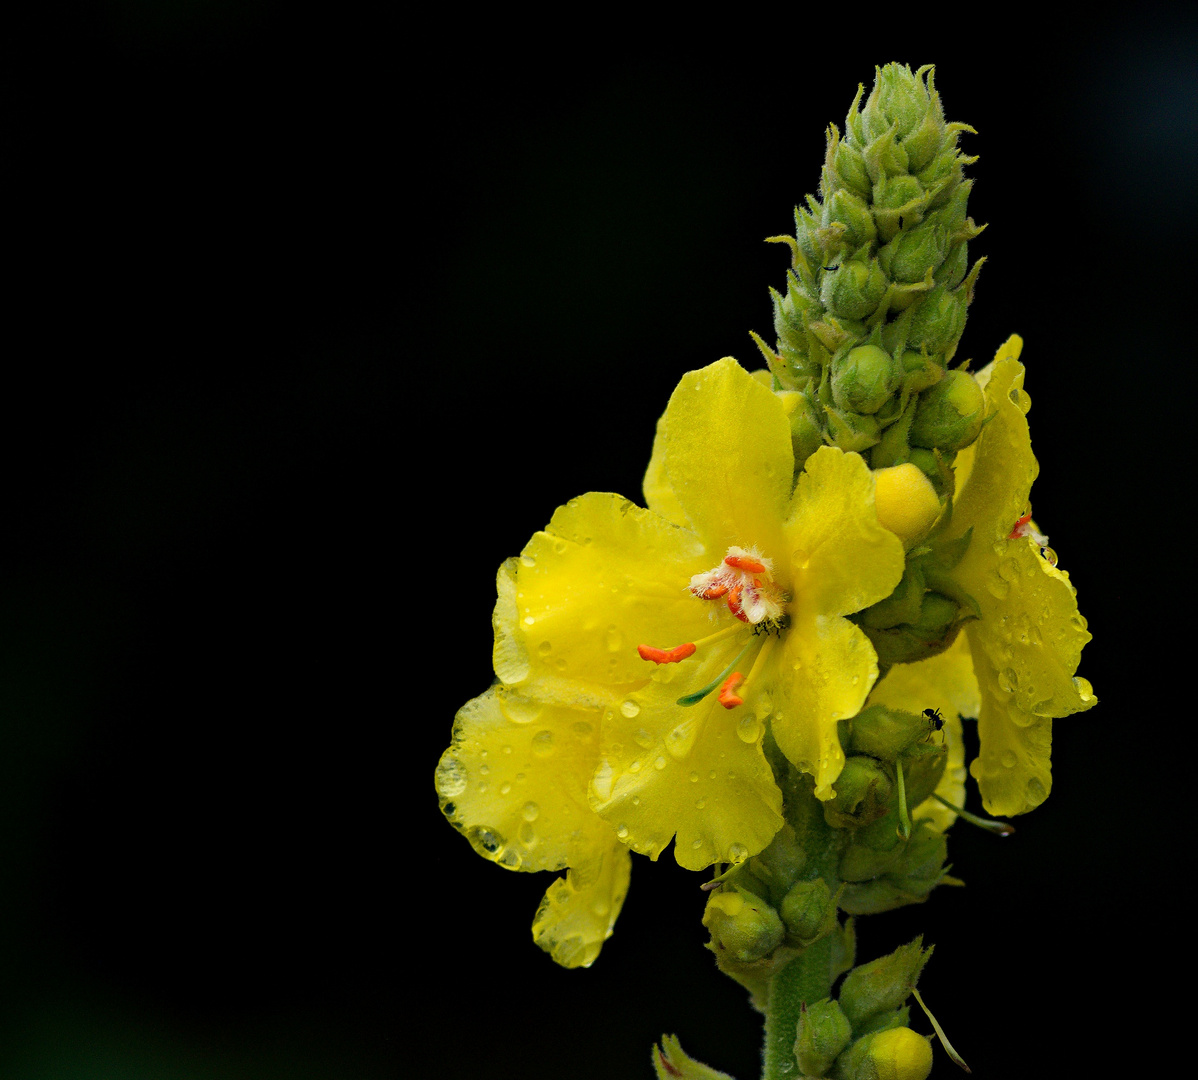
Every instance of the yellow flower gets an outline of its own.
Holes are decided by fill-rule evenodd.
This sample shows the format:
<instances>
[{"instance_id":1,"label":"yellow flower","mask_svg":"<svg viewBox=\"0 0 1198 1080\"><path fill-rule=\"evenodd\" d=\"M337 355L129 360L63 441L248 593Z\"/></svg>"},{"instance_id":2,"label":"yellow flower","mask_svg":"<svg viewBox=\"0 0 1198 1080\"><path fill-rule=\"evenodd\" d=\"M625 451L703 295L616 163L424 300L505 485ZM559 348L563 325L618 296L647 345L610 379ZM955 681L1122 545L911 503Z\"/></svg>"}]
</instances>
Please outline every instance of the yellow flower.
<instances>
[{"instance_id":1,"label":"yellow flower","mask_svg":"<svg viewBox=\"0 0 1198 1080\"><path fill-rule=\"evenodd\" d=\"M762 748L766 719L785 757L814 776L817 796L827 800L844 761L835 723L858 712L878 675L876 656L866 636L845 617L889 595L904 571L903 544L876 520L873 475L859 456L826 447L813 454L795 486L790 426L782 400L729 358L683 377L661 420L646 483L647 510L613 494L590 493L568 503L500 572L494 621L497 686L463 708L437 774L443 809L483 855L515 870L572 868L564 888L552 887L538 916L545 945L592 960L624 895L628 848L656 858L675 836L677 861L689 869L742 860L764 849L782 824L781 796Z\"/></svg>"},{"instance_id":2,"label":"yellow flower","mask_svg":"<svg viewBox=\"0 0 1198 1080\"><path fill-rule=\"evenodd\" d=\"M1075 588L1029 517L1028 496L1039 467L1032 453L1026 414L1031 402L1023 389L1024 367L1018 361L1023 341L1014 335L977 377L985 392L987 421L977 442L959 454L955 464L957 492L950 536L960 536L972 527L970 546L951 576L977 600L982 618L966 623L962 636L950 651L922 662L893 669L877 688L870 702L918 712L927 707L941 708L945 716L950 761L938 793L959 806L963 797L962 755L958 716L977 716L981 754L970 766L988 813L1009 816L1031 810L1047 797L1050 787L1051 720L1093 707L1096 701L1089 683L1075 674L1083 645L1091 638L1078 611ZM917 811L946 827L955 815L931 801Z\"/></svg>"}]
</instances>

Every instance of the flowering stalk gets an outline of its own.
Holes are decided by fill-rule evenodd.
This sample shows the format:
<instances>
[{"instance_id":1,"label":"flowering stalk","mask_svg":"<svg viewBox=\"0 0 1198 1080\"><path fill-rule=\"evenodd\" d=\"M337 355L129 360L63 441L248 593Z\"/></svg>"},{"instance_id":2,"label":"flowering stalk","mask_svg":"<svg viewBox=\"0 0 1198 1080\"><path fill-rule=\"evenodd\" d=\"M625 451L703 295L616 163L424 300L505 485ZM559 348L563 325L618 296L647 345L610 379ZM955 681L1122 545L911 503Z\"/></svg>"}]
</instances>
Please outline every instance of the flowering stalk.
<instances>
[{"instance_id":1,"label":"flowering stalk","mask_svg":"<svg viewBox=\"0 0 1198 1080\"><path fill-rule=\"evenodd\" d=\"M510 870L567 872L550 885L533 919L533 938L564 967L590 966L611 933L628 889L632 852L656 858L671 844L681 866L710 873L703 919L718 968L744 986L766 1018L765 1077L924 1080L932 1066L931 1041L910 1029L910 998L931 952L918 939L877 960L856 964L854 919L925 900L935 886L948 884L947 831L966 800L962 720L976 718L981 751L970 767L988 814L1013 815L1031 810L1049 795L1051 721L1094 705L1090 684L1074 675L1088 634L1072 584L1031 516L1028 495L1039 466L1031 452L1019 337L976 375L954 361L981 262L968 266L968 244L980 231L965 214L970 183L957 142L968 126L946 123L930 70L886 65L862 107L860 90L841 134L832 126L819 196L797 211L786 296L774 293L776 346L756 338L769 370L750 374L728 357L683 377L659 422L640 507L617 495L588 493L565 505L497 575L493 688L460 709L435 779L444 814L481 855ZM653 1052L657 1076L712 1080L725 1075L688 1057L672 1036ZM1010 825L982 823L1003 836Z\"/></svg>"}]
</instances>

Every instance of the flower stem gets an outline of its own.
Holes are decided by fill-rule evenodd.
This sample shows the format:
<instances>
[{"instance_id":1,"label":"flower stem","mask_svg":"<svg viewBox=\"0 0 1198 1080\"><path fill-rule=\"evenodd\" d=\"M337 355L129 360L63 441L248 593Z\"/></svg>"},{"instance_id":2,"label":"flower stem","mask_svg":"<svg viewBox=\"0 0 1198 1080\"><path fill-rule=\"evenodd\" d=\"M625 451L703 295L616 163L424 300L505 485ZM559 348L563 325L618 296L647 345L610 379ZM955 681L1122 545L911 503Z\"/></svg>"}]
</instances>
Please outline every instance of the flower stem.
<instances>
[{"instance_id":1,"label":"flower stem","mask_svg":"<svg viewBox=\"0 0 1198 1080\"><path fill-rule=\"evenodd\" d=\"M811 945L772 977L766 1014L763 1080L794 1080L799 1074L794 1050L798 1024L803 1006L831 996L831 968L833 935L826 935Z\"/></svg>"}]
</instances>

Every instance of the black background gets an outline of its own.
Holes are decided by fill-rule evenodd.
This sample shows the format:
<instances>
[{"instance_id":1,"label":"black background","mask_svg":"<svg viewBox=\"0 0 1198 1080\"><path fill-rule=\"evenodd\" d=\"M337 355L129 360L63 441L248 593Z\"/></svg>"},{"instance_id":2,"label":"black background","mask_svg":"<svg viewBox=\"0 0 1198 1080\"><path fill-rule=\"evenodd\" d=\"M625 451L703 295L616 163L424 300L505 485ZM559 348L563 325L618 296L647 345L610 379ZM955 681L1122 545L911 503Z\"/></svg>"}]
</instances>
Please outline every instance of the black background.
<instances>
[{"instance_id":1,"label":"black background","mask_svg":"<svg viewBox=\"0 0 1198 1080\"><path fill-rule=\"evenodd\" d=\"M528 927L549 876L510 874L479 859L439 816L430 780L457 706L489 685L494 571L567 499L590 489L637 495L656 420L680 374L729 354L758 367L748 330L770 333L769 285L782 286L787 253L761 238L790 230L792 205L817 185L825 131L880 62L934 63L948 116L975 125L972 216L991 225L972 249L987 258L961 351L982 364L1012 331L1024 336L1033 438L1043 471L1032 497L1096 635L1081 662L1102 703L1056 727L1053 797L1003 841L958 825L949 852L966 887L860 925L862 960L922 934L938 947L920 988L979 1077L1031 1077L1148 1070L1174 1021L1160 981L1188 953L1186 680L1193 334L1198 51L1194 24L1140 6L1132 19L1066 24L1005 7L983 25L922 8L909 13L752 9L711 22L626 20L612 11L406 19L374 8L128 1L53 11L30 34L12 78L9 330L3 397L5 520L0 565L0 1075L26 1078L649 1077L649 1044L672 1031L694 1055L747 1080L758 1072L759 1020L704 950L696 876L639 858L617 931L590 971L561 971L531 943Z\"/></svg>"}]
</instances>

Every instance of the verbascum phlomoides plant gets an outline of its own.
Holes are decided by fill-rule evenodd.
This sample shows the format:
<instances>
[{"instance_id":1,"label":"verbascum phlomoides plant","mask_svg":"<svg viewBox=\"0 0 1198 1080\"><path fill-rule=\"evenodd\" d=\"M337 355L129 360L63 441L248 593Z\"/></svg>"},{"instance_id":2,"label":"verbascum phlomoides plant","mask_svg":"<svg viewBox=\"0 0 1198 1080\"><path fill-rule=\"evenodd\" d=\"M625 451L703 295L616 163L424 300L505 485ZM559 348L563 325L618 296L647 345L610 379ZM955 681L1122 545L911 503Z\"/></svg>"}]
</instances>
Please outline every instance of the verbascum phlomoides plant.
<instances>
[{"instance_id":1,"label":"verbascum phlomoides plant","mask_svg":"<svg viewBox=\"0 0 1198 1080\"><path fill-rule=\"evenodd\" d=\"M659 421L641 504L612 493L586 493L565 504L497 574L492 688L461 707L435 779L443 813L481 855L510 870L558 872L533 918L533 939L565 967L589 967L612 931L628 890L633 853L655 860L672 841L679 864L706 877L704 921L718 968L741 983L766 1017L764 1077L921 1080L932 1068L931 1040L910 1028L910 998L931 951L918 939L875 961L856 965L854 918L924 901L937 885L958 883L946 870L948 828L960 817L1002 836L1011 825L967 813L963 724L976 722L981 752L969 766L987 814L1008 817L1035 809L1050 793L1051 722L1096 704L1090 684L1075 674L1088 633L1070 580L1030 512L1030 490L1039 468L1031 449L1021 339L1013 336L979 372L956 360L981 262L969 263L969 244L982 231L968 216L962 124L946 123L931 71L889 64L854 101L842 132L830 126L819 192L796 211L791 256L785 291L774 291L774 345L753 334L767 367L751 372L729 357L682 376ZM666 1037L651 1058L660 1078L721 1076ZM960 1061L929 1012L935 1038Z\"/></svg>"}]
</instances>

